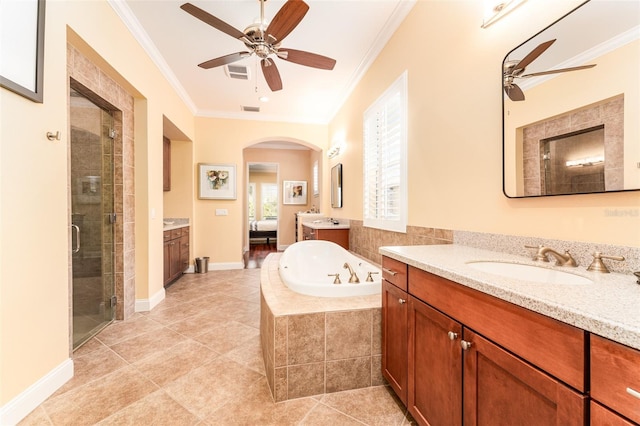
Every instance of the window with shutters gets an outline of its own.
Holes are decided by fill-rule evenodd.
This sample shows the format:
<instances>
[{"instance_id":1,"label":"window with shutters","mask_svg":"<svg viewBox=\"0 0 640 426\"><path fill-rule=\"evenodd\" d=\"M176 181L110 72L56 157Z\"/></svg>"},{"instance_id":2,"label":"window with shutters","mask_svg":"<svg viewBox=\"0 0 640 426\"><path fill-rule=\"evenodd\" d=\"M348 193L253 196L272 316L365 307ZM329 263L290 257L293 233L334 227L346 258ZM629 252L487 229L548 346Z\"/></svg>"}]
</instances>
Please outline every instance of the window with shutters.
<instances>
[{"instance_id":1,"label":"window with shutters","mask_svg":"<svg viewBox=\"0 0 640 426\"><path fill-rule=\"evenodd\" d=\"M261 188L262 219L270 219L277 218L278 214L278 189L277 184L267 183L261 183Z\"/></svg>"},{"instance_id":2,"label":"window with shutters","mask_svg":"<svg viewBox=\"0 0 640 426\"><path fill-rule=\"evenodd\" d=\"M364 112L364 144L363 167L364 175L363 220L364 226L399 232L406 232L407 212L407 86L407 73L406 71Z\"/></svg>"}]
</instances>

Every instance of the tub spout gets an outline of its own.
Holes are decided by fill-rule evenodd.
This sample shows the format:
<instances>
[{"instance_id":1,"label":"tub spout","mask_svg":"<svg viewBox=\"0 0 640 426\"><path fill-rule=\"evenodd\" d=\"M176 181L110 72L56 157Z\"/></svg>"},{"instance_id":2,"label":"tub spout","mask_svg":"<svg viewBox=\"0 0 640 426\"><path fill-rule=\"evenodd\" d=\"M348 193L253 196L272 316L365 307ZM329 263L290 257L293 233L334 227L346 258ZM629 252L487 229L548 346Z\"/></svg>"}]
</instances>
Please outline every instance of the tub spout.
<instances>
[{"instance_id":1,"label":"tub spout","mask_svg":"<svg viewBox=\"0 0 640 426\"><path fill-rule=\"evenodd\" d=\"M344 269L348 269L350 274L350 277L348 281L350 283L359 283L360 281L356 273L349 264L345 262L343 266Z\"/></svg>"}]
</instances>

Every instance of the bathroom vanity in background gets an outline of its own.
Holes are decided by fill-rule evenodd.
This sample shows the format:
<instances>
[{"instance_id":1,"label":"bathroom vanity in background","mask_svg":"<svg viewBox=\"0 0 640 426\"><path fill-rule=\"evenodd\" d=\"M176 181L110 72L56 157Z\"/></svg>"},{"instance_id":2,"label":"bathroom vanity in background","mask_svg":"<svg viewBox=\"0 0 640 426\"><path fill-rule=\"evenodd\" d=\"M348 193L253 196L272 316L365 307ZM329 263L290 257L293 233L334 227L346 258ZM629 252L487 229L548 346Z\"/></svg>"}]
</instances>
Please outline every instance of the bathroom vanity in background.
<instances>
[{"instance_id":1,"label":"bathroom vanity in background","mask_svg":"<svg viewBox=\"0 0 640 426\"><path fill-rule=\"evenodd\" d=\"M302 227L303 231L303 240L324 240L333 242L341 246L346 250L349 250L349 225L341 224L335 225L327 221L323 221L318 223L310 222L304 223Z\"/></svg>"},{"instance_id":2,"label":"bathroom vanity in background","mask_svg":"<svg viewBox=\"0 0 640 426\"><path fill-rule=\"evenodd\" d=\"M545 305L549 300L535 300L525 287L521 293L523 307L502 298L509 299L513 287L496 285L488 294L482 287L487 274L465 275L465 261L443 265L444 275L456 276L462 283L440 276L437 268L431 268L433 258L445 259L457 254L456 248L446 249L441 253L434 247L425 251L429 259L425 268L418 248L409 253L398 247L383 248L382 329L382 374L419 424L479 424L632 425L640 419L640 350L591 333L586 329L535 311L536 304ZM610 338L621 332L638 346L637 313L626 322L607 328L608 318L592 326ZM640 287L634 289L633 278L615 288L612 276L605 282L596 281L586 286L612 286L609 291L638 299ZM580 305L563 307L561 296L556 316L572 319L572 312L581 309ZM540 283L541 293L547 298L554 292ZM588 289L568 289L577 298ZM607 305L608 299L597 295L593 299ZM487 252L477 252L481 258Z\"/></svg>"},{"instance_id":3,"label":"bathroom vanity in background","mask_svg":"<svg viewBox=\"0 0 640 426\"><path fill-rule=\"evenodd\" d=\"M163 235L163 242L164 268L163 283L165 287L180 277L189 266L190 253L189 248L189 241L190 229L188 225L176 225L172 226L166 226Z\"/></svg>"}]
</instances>

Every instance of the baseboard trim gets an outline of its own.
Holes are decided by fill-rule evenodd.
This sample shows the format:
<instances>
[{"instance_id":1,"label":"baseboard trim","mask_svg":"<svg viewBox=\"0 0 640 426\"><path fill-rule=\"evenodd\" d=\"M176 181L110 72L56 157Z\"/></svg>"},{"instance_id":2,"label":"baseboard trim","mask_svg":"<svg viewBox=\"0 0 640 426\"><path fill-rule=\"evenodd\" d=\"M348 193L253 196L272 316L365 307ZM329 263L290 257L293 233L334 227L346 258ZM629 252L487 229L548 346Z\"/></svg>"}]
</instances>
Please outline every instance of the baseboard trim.
<instances>
[{"instance_id":1,"label":"baseboard trim","mask_svg":"<svg viewBox=\"0 0 640 426\"><path fill-rule=\"evenodd\" d=\"M240 269L244 269L244 262L229 262L227 263L209 263L208 265L208 269L211 270L225 270Z\"/></svg>"},{"instance_id":2,"label":"baseboard trim","mask_svg":"<svg viewBox=\"0 0 640 426\"><path fill-rule=\"evenodd\" d=\"M136 299L135 304L135 312L145 312L150 311L161 302L165 299L166 293L164 287L157 292L149 299Z\"/></svg>"},{"instance_id":3,"label":"baseboard trim","mask_svg":"<svg viewBox=\"0 0 640 426\"><path fill-rule=\"evenodd\" d=\"M277 248L278 251L283 251L291 245L282 244L284 245L278 245Z\"/></svg>"},{"instance_id":4,"label":"baseboard trim","mask_svg":"<svg viewBox=\"0 0 640 426\"><path fill-rule=\"evenodd\" d=\"M26 417L49 397L74 376L74 368L72 359L68 358L24 391L0 408L0 424L5 425L14 425L18 423Z\"/></svg>"}]
</instances>

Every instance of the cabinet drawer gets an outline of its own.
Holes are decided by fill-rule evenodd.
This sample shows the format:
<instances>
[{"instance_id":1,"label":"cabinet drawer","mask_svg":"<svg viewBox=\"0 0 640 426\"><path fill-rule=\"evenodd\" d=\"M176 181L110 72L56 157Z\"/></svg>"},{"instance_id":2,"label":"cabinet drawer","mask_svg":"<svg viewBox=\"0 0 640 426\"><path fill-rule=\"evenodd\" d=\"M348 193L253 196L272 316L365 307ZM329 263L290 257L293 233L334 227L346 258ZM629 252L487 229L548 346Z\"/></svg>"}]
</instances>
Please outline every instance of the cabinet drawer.
<instances>
[{"instance_id":1,"label":"cabinet drawer","mask_svg":"<svg viewBox=\"0 0 640 426\"><path fill-rule=\"evenodd\" d=\"M181 237L182 233L182 228L178 228L170 231L171 235L171 239L175 239Z\"/></svg>"},{"instance_id":2,"label":"cabinet drawer","mask_svg":"<svg viewBox=\"0 0 640 426\"><path fill-rule=\"evenodd\" d=\"M458 321L580 391L585 392L586 333L582 330L548 317L421 270L410 266L409 271L409 293L415 296Z\"/></svg>"},{"instance_id":3,"label":"cabinet drawer","mask_svg":"<svg viewBox=\"0 0 640 426\"><path fill-rule=\"evenodd\" d=\"M163 234L163 242L166 242L171 240L171 231L164 231Z\"/></svg>"},{"instance_id":4,"label":"cabinet drawer","mask_svg":"<svg viewBox=\"0 0 640 426\"><path fill-rule=\"evenodd\" d=\"M383 278L401 289L407 292L407 264L388 257L382 256L382 270Z\"/></svg>"},{"instance_id":5,"label":"cabinet drawer","mask_svg":"<svg viewBox=\"0 0 640 426\"><path fill-rule=\"evenodd\" d=\"M611 411L597 403L592 400L590 404L590 419L591 417L590 426L634 426L634 424L615 413Z\"/></svg>"},{"instance_id":6,"label":"cabinet drawer","mask_svg":"<svg viewBox=\"0 0 640 426\"><path fill-rule=\"evenodd\" d=\"M640 351L633 349L598 336L592 335L591 340L591 397L596 400L634 421L640 423Z\"/></svg>"}]
</instances>

